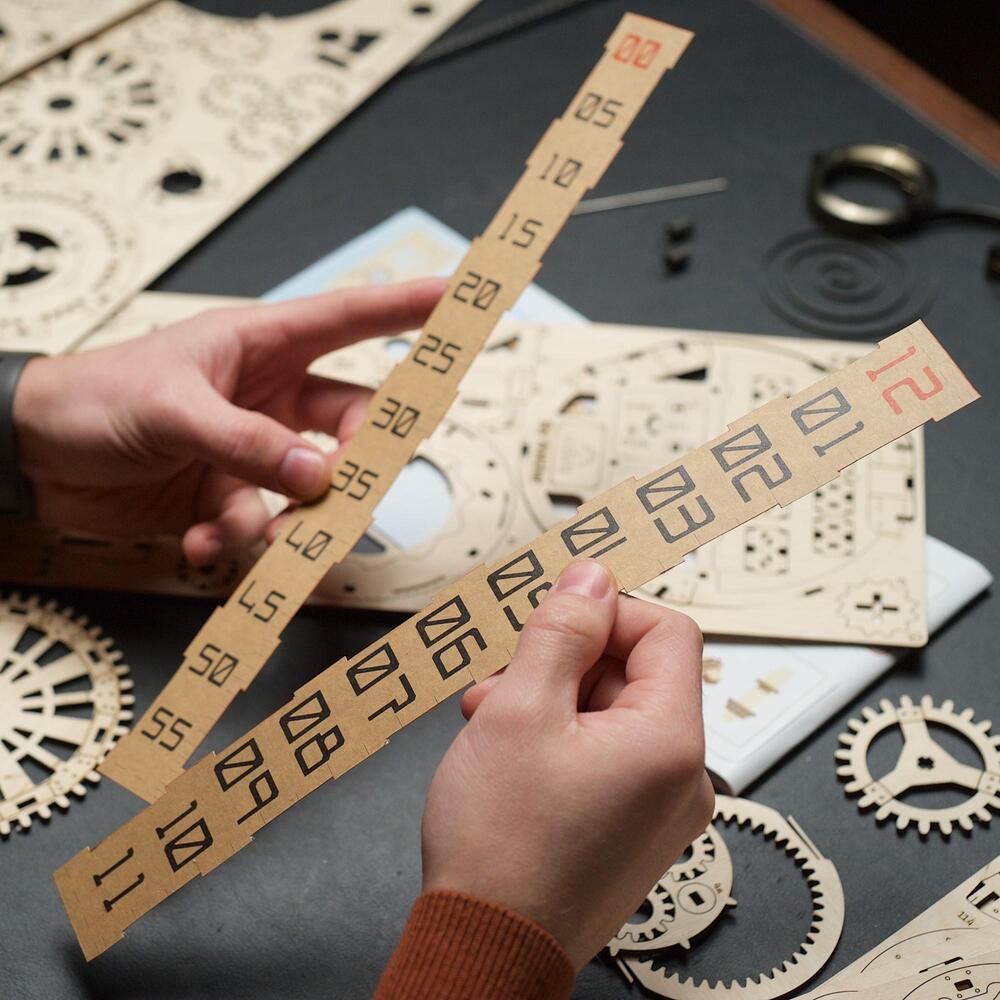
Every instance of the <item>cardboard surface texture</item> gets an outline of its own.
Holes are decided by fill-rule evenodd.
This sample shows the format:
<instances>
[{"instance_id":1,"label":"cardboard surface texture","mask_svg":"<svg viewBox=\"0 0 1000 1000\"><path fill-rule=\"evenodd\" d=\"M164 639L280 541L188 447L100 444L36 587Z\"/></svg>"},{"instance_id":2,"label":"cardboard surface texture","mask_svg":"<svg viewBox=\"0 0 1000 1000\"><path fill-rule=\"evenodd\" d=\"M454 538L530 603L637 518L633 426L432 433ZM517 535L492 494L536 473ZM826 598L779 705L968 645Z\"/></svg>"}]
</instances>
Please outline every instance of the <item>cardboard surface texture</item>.
<instances>
[{"instance_id":1,"label":"cardboard surface texture","mask_svg":"<svg viewBox=\"0 0 1000 1000\"><path fill-rule=\"evenodd\" d=\"M487 568L473 572L439 594L433 604L354 657L328 667L286 705L220 754L209 754L198 767L173 781L159 800L92 850L82 851L54 875L85 956L91 959L115 942L132 921L188 881L201 855L217 844L245 845L242 825L274 801L291 802L364 758L384 740L386 732L428 708L469 681L490 675L507 662L526 618L568 563L588 554L613 567L626 588L640 585L643 575L676 564L721 526L743 523L742 508L768 509L776 503L772 491L780 487L785 504L813 490L818 479L831 479L861 454L882 448L927 420L937 420L977 399L975 390L922 323L917 322L883 341L874 351L791 398L767 403L767 434L751 414L732 425L739 428L652 473L632 479L589 502L580 516L561 522L527 546ZM161 712L160 742L179 747L186 728ZM690 470L703 468L708 457L723 474L701 480ZM214 868L229 850L216 846L206 858ZM273 599L252 605L266 618ZM825 406L835 417L811 418ZM227 805L238 798L244 814ZM803 437L812 453L797 447Z\"/></svg>"},{"instance_id":2,"label":"cardboard surface texture","mask_svg":"<svg viewBox=\"0 0 1000 1000\"><path fill-rule=\"evenodd\" d=\"M331 491L318 503L299 508L229 597L221 614L215 613L186 652L180 671L103 765L101 772L151 802L163 793L234 696L249 685L279 641L280 633L325 573L347 555L370 524L374 508L452 401L460 380L502 314L531 282L541 263L536 237L547 243L600 174L586 164L607 161L604 152L618 149L621 136L665 71L670 68L691 37L689 32L628 14L614 31L599 62L566 112L527 159L529 173L549 187L553 197L517 210L507 201L500 217L509 223L474 241L405 360L393 369L371 403L364 425L345 447L333 470ZM464 645L448 655L470 660ZM450 680L458 667L441 676Z\"/></svg>"},{"instance_id":3,"label":"cardboard surface texture","mask_svg":"<svg viewBox=\"0 0 1000 1000\"><path fill-rule=\"evenodd\" d=\"M398 0L346 0L299 15L281 18L230 18L204 13L174 0L162 0L56 59L42 64L0 90L4 134L0 139L4 170L0 190L0 225L12 235L0 297L0 347L53 353L70 346L122 306L318 140L473 5L476 0L438 0L432 5ZM29 6L65 8L63 2ZM74 3L74 11L99 5Z\"/></svg>"}]
</instances>

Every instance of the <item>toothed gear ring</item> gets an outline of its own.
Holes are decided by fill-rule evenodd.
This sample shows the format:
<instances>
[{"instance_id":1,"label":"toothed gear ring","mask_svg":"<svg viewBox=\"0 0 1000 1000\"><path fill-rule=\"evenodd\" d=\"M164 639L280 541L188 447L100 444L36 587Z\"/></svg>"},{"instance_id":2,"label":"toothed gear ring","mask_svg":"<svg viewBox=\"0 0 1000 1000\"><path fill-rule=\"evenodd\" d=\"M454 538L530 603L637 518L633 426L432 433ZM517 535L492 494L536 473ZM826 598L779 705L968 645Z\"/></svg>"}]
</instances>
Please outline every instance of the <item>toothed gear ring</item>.
<instances>
[{"instance_id":1,"label":"toothed gear ring","mask_svg":"<svg viewBox=\"0 0 1000 1000\"><path fill-rule=\"evenodd\" d=\"M918 706L905 694L897 706L887 699L881 699L878 710L866 706L862 712L863 720L849 720L849 731L839 737L843 746L836 751L838 777L848 779L844 790L851 795L860 795L858 806L862 810L877 806L875 817L880 823L895 815L897 829L904 830L912 821L923 836L936 826L945 837L951 834L956 822L963 830L972 831L974 818L985 824L990 823L991 811L1000 811L1000 736L990 735L990 721L973 722L974 712L970 707L957 714L950 699L936 707L929 695L923 696ZM873 741L886 730L895 726L902 731L903 747L895 766L885 775L875 779L868 766L868 753ZM904 802L900 797L913 788L952 787L967 791L969 797L959 804L940 808L921 807ZM955 731L974 747L981 761L979 767L961 762L933 739L928 724L946 727Z\"/></svg>"},{"instance_id":2,"label":"toothed gear ring","mask_svg":"<svg viewBox=\"0 0 1000 1000\"><path fill-rule=\"evenodd\" d=\"M608 945L609 955L614 956L621 952L660 950L677 946L689 949L692 939L701 933L723 913L727 906L736 905L731 896L733 873L731 858L721 834L710 824L706 831L691 844L688 852L668 870L647 894L645 908L649 913L644 921L626 923Z\"/></svg>"},{"instance_id":3,"label":"toothed gear ring","mask_svg":"<svg viewBox=\"0 0 1000 1000\"><path fill-rule=\"evenodd\" d=\"M43 605L34 597L24 599L16 594L0 600L0 835L7 836L15 825L27 830L34 816L49 820L53 805L67 810L71 795L83 797L89 784L100 780L96 768L126 729L125 723L132 718L129 672L109 640L83 618L74 618L70 610L60 611L53 601Z\"/></svg>"}]
</instances>

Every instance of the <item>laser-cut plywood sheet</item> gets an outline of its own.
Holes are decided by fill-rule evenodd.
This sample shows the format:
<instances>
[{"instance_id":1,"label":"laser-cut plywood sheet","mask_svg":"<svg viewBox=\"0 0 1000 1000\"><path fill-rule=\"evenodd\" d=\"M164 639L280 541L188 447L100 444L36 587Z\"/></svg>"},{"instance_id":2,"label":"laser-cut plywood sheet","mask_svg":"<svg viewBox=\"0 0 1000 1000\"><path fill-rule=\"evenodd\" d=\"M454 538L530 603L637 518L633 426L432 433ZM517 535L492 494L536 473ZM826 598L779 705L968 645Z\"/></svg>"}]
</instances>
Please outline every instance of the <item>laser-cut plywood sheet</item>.
<instances>
[{"instance_id":1,"label":"laser-cut plywood sheet","mask_svg":"<svg viewBox=\"0 0 1000 1000\"><path fill-rule=\"evenodd\" d=\"M686 554L778 505L787 506L835 478L841 470L930 420L939 420L979 397L925 325L918 322L882 342L876 350L792 396L776 398L732 423L723 435L639 478L629 478L584 505L574 516L489 567L479 567L436 595L431 605L352 658L336 662L297 691L290 702L218 755L210 753L170 783L161 797L92 850L84 849L55 873L57 886L87 959L109 948L135 920L198 874L206 874L250 842L253 833L318 786L341 775L383 746L395 732L462 688L503 668L514 651L523 622L571 560L584 556L601 559L625 590L634 590L684 559ZM246 651L273 641L272 616L246 615L223 621L218 644L193 642L182 669L201 680L194 692L199 699L227 701L242 678L235 672ZM145 728L137 724L135 735L174 754L194 725L178 713L200 703L171 702L169 689ZM301 521L294 519L273 547L276 559L299 557L310 541L295 531ZM286 563L257 566L264 593L273 583L296 584L296 569L279 572ZM147 758L134 751L131 761L145 768Z\"/></svg>"},{"instance_id":2,"label":"laser-cut plywood sheet","mask_svg":"<svg viewBox=\"0 0 1000 1000\"><path fill-rule=\"evenodd\" d=\"M282 18L235 19L208 14L171 0L162 1L0 88L0 177L0 347L56 352L76 342L168 267L336 124L473 4L477 0L344 0L304 14Z\"/></svg>"},{"instance_id":3,"label":"laser-cut plywood sheet","mask_svg":"<svg viewBox=\"0 0 1000 1000\"><path fill-rule=\"evenodd\" d=\"M509 522L543 529L624 475L667 461L722 429L738 412L809 384L817 372L833 370L865 351L856 344L606 325L540 326L506 323L500 328L465 382L450 416L455 422L488 434L516 482L500 491L473 466L489 462L485 451L467 451L466 475L484 488L460 514L478 530L458 531L448 553L456 558L496 535L497 511L503 510ZM694 557L643 588L643 595L691 614L707 633L917 646L927 642L924 567L923 443L919 430L853 468L795 508L776 511L700 550ZM423 551L418 560L392 550L391 540L378 539L386 551L345 561L323 585L322 593L341 603L412 610L419 597L417 566L431 588L442 578L433 551ZM376 385L390 361L392 342L370 342L321 360L316 369L330 375ZM444 444L443 432L429 444Z\"/></svg>"},{"instance_id":4,"label":"laser-cut plywood sheet","mask_svg":"<svg viewBox=\"0 0 1000 1000\"><path fill-rule=\"evenodd\" d=\"M802 996L799 1000L824 1000L835 998L863 997L867 1000L959 1000L973 997L994 998L1000 978L1000 861L997 857L877 946L814 990Z\"/></svg>"},{"instance_id":5,"label":"laser-cut plywood sheet","mask_svg":"<svg viewBox=\"0 0 1000 1000\"><path fill-rule=\"evenodd\" d=\"M0 13L0 84L150 4L151 0L38 0L6 0Z\"/></svg>"},{"instance_id":6,"label":"laser-cut plywood sheet","mask_svg":"<svg viewBox=\"0 0 1000 1000\"><path fill-rule=\"evenodd\" d=\"M441 586L546 528L621 476L664 462L720 430L743 409L799 388L865 350L854 343L606 325L538 325L505 321L463 381L457 400L438 429L418 451L448 482L451 508L440 529L416 545L401 547L379 518L367 533L369 543L330 572L312 598L320 603L415 611ZM691 559L643 588L643 596L690 613L709 634L893 645L922 645L926 640L923 435L917 430L855 466L794 508L775 511L703 548ZM102 544L95 540L37 529L27 534L0 527L0 575L22 582L107 586L182 593L226 593L250 565L245 557L201 573L186 568L175 542ZM106 345L218 305L242 300L146 293L84 342L87 348ZM313 371L377 387L409 344L404 337L360 343L319 360Z\"/></svg>"}]
</instances>

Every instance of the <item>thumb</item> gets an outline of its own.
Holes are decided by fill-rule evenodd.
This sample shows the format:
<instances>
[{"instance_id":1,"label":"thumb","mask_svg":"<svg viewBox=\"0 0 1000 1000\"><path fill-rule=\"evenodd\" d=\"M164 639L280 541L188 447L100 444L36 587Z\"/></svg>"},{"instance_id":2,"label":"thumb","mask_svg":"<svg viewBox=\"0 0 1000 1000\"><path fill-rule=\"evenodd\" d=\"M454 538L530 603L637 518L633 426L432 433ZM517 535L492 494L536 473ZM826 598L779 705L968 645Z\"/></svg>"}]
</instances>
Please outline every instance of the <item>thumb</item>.
<instances>
[{"instance_id":1,"label":"thumb","mask_svg":"<svg viewBox=\"0 0 1000 1000\"><path fill-rule=\"evenodd\" d=\"M206 393L185 411L190 415L164 431L174 449L205 462L229 476L302 500L312 500L323 494L330 484L330 460L321 450L277 420L260 413L240 408L214 393Z\"/></svg>"},{"instance_id":2,"label":"thumb","mask_svg":"<svg viewBox=\"0 0 1000 1000\"><path fill-rule=\"evenodd\" d=\"M576 714L581 679L603 654L613 627L617 610L617 588L612 574L600 564L591 559L573 563L564 570L556 584L526 622L514 656L497 691L504 690L506 696L517 694L544 707L546 712L555 711L571 716Z\"/></svg>"}]
</instances>

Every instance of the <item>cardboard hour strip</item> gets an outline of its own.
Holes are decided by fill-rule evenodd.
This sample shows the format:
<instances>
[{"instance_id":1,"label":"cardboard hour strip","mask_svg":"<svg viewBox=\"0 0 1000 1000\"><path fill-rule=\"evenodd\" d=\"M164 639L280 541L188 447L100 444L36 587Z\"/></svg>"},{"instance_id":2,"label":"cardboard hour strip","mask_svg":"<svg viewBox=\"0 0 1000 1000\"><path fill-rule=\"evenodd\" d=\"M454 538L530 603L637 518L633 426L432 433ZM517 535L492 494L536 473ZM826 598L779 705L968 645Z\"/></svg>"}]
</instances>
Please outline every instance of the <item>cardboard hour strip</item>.
<instances>
[{"instance_id":1,"label":"cardboard hour strip","mask_svg":"<svg viewBox=\"0 0 1000 1000\"><path fill-rule=\"evenodd\" d=\"M595 557L614 572L622 590L632 590L679 562L692 550L777 505L787 505L836 477L842 469L928 421L941 419L979 397L967 379L924 325L918 322L882 342L876 350L791 397L778 398L731 424L722 435L662 469L623 482L583 505L576 514L496 564L475 570L437 594L432 604L353 658L338 661L296 692L291 701L219 754L210 753L167 787L163 796L93 849L85 849L56 872L54 878L86 958L91 959L111 946L136 919L199 874L206 874L251 841L252 834L312 790L339 776L384 745L392 734L455 692L494 673L510 660L524 622L567 564L578 557ZM184 738L165 718L159 728L164 743ZM303 535L289 532L271 548L301 546Z\"/></svg>"},{"instance_id":2,"label":"cardboard hour strip","mask_svg":"<svg viewBox=\"0 0 1000 1000\"><path fill-rule=\"evenodd\" d=\"M181 667L130 734L103 763L102 772L151 802L160 796L238 692L248 686L279 643L281 632L330 568L348 554L371 523L373 510L419 445L438 425L457 393L459 382L500 317L534 278L540 258L585 192L595 184L621 147L623 135L666 70L675 64L692 37L690 32L629 13L620 22L605 47L605 53L572 100L565 115L554 121L528 159L526 170L481 238L474 241L405 361L396 366L373 398L365 423L345 449L334 470L331 490L320 503L300 509L223 605L215 611L186 650Z\"/></svg>"}]
</instances>

